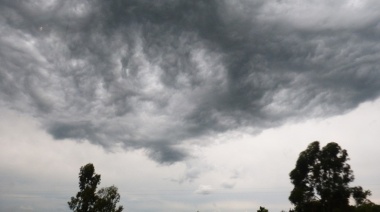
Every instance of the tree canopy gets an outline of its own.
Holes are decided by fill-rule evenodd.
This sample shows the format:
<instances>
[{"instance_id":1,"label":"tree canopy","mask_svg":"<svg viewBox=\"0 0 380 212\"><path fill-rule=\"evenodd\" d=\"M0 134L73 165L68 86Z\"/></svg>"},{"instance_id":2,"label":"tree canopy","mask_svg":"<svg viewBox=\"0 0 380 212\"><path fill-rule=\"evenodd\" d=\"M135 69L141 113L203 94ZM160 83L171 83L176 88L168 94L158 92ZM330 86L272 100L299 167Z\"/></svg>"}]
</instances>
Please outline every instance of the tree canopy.
<instances>
[{"instance_id":1,"label":"tree canopy","mask_svg":"<svg viewBox=\"0 0 380 212\"><path fill-rule=\"evenodd\" d=\"M361 187L349 187L349 184L354 180L354 176L350 166L347 162L349 159L347 151L341 148L337 143L331 142L321 149L318 140L310 144L305 151L301 152L297 161L296 166L290 173L290 178L294 188L291 192L289 199L295 206L295 211L299 212L310 211L323 211L330 212L349 211L349 199L351 195L355 199L357 206L369 202L366 197L371 194L369 190L364 191Z\"/></svg>"},{"instance_id":2,"label":"tree canopy","mask_svg":"<svg viewBox=\"0 0 380 212\"><path fill-rule=\"evenodd\" d=\"M100 175L95 173L94 165L90 163L80 168L79 177L79 191L75 197L71 197L71 201L68 202L69 208L75 212L121 212L124 208L121 206L117 207L116 204L120 201L120 196L117 187L113 186L102 188L98 191L96 191L97 187L100 183L101 177Z\"/></svg>"},{"instance_id":3,"label":"tree canopy","mask_svg":"<svg viewBox=\"0 0 380 212\"><path fill-rule=\"evenodd\" d=\"M268 212L268 211L265 207L261 207L261 205L258 211L257 209L257 212Z\"/></svg>"}]
</instances>

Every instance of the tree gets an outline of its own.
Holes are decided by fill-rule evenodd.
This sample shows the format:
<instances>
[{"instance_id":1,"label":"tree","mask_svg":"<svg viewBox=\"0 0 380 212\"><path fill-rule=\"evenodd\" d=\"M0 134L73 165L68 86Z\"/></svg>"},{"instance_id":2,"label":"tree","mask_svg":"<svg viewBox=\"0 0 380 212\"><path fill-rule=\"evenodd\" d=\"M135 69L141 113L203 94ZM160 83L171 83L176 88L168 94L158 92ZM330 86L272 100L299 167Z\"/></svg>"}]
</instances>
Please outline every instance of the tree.
<instances>
[{"instance_id":1,"label":"tree","mask_svg":"<svg viewBox=\"0 0 380 212\"><path fill-rule=\"evenodd\" d=\"M257 212L268 212L268 211L265 207L261 207L261 205L258 211L257 209Z\"/></svg>"},{"instance_id":2,"label":"tree","mask_svg":"<svg viewBox=\"0 0 380 212\"><path fill-rule=\"evenodd\" d=\"M97 187L100 183L101 178L99 174L95 174L95 170L93 164L88 164L80 168L79 179L79 186L80 190L77 194L76 197L71 197L71 201L69 202L68 203L70 209L76 212L87 212L94 211L94 208L96 200L97 199L95 193Z\"/></svg>"},{"instance_id":3,"label":"tree","mask_svg":"<svg viewBox=\"0 0 380 212\"><path fill-rule=\"evenodd\" d=\"M364 204L369 204L372 202L367 199L366 198L371 195L371 191L368 190L364 191L363 192L363 188L360 186L356 187L354 187L351 189L352 195L354 199L357 206L360 206Z\"/></svg>"},{"instance_id":4,"label":"tree","mask_svg":"<svg viewBox=\"0 0 380 212\"><path fill-rule=\"evenodd\" d=\"M354 176L350 166L347 162L349 160L347 151L341 148L338 144L333 142L329 143L324 147L320 149L318 140L312 143L311 143L305 151L301 152L297 161L295 169L290 172L290 178L294 188L291 192L289 199L295 206L295 211L299 212L310 211L324 211L328 212L337 211L348 211L349 207L349 198L352 195L358 204L366 202L366 198L370 195L370 191L365 191L360 187L349 187L349 183L354 180Z\"/></svg>"},{"instance_id":5,"label":"tree","mask_svg":"<svg viewBox=\"0 0 380 212\"><path fill-rule=\"evenodd\" d=\"M380 205L377 205L371 202L369 203L364 203L359 206L356 207L354 211L357 212L380 212Z\"/></svg>"},{"instance_id":6,"label":"tree","mask_svg":"<svg viewBox=\"0 0 380 212\"><path fill-rule=\"evenodd\" d=\"M116 206L120 199L120 195L118 194L118 190L115 186L111 186L109 187L104 188L100 189L97 193L98 198L99 197L95 204L95 208L100 212L121 212L123 209L122 205L117 208Z\"/></svg>"},{"instance_id":7,"label":"tree","mask_svg":"<svg viewBox=\"0 0 380 212\"><path fill-rule=\"evenodd\" d=\"M116 208L116 204L120 201L120 196L117 191L117 188L114 186L103 188L96 192L97 187L100 183L101 177L100 175L95 173L95 169L92 163L88 164L80 168L79 177L79 191L75 197L71 197L71 201L68 202L69 208L75 212L121 212L123 209L122 205Z\"/></svg>"}]
</instances>

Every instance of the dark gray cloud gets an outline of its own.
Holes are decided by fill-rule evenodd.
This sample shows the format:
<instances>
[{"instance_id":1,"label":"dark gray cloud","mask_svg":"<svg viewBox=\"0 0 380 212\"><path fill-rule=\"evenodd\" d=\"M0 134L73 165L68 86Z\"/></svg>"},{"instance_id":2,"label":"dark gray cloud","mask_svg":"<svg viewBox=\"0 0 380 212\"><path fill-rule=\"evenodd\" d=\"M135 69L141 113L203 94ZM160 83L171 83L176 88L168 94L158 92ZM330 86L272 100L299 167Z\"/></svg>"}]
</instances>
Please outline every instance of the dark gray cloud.
<instances>
[{"instance_id":1,"label":"dark gray cloud","mask_svg":"<svg viewBox=\"0 0 380 212\"><path fill-rule=\"evenodd\" d=\"M126 149L145 148L151 158L161 163L171 163L183 160L190 155L185 145L192 140L230 130L248 127L258 131L293 121L313 117L328 116L345 113L363 102L378 98L380 89L380 15L376 12L380 5L377 1L346 1L332 4L328 1L305 1L297 4L293 1L188 1L153 1L0 1L0 99L3 105L28 113L38 118L49 133L56 139L88 140L107 148L121 146Z\"/></svg>"}]
</instances>

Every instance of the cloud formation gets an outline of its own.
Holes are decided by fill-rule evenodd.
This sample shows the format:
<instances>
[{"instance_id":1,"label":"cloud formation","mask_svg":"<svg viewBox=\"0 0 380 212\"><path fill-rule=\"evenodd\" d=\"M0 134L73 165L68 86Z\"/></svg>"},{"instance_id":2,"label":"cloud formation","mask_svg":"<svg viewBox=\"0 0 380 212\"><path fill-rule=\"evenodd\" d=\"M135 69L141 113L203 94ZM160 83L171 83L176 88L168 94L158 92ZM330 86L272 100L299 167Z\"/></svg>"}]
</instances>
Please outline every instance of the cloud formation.
<instances>
[{"instance_id":1,"label":"cloud formation","mask_svg":"<svg viewBox=\"0 0 380 212\"><path fill-rule=\"evenodd\" d=\"M211 194L213 190L212 186L208 185L200 185L196 191L195 192L196 194L207 195Z\"/></svg>"},{"instance_id":2,"label":"cloud formation","mask_svg":"<svg viewBox=\"0 0 380 212\"><path fill-rule=\"evenodd\" d=\"M190 155L186 145L189 141L231 130L247 127L258 131L292 121L321 116L328 116L345 113L363 102L378 98L380 89L380 35L380 15L376 12L380 5L378 1L347 1L332 3L328 1L226 1L203 0L193 1L177 0L148 1L140 0L120 1L1 1L0 9L0 101L2 105L30 114L38 118L49 133L57 139L87 140L108 149L118 146L128 149L144 148L152 159L160 163L171 163L185 159Z\"/></svg>"}]
</instances>

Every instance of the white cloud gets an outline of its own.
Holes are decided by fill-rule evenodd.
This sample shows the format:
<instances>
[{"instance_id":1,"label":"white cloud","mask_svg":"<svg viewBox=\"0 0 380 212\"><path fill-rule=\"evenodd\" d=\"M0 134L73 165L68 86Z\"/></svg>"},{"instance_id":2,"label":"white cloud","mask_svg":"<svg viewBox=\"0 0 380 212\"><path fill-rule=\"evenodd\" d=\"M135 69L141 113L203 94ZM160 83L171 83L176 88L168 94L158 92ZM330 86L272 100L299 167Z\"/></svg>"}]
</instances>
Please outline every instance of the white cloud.
<instances>
[{"instance_id":1,"label":"white cloud","mask_svg":"<svg viewBox=\"0 0 380 212\"><path fill-rule=\"evenodd\" d=\"M200 185L196 191L194 192L197 194L207 195L212 193L213 191L213 189L211 185Z\"/></svg>"},{"instance_id":2,"label":"white cloud","mask_svg":"<svg viewBox=\"0 0 380 212\"><path fill-rule=\"evenodd\" d=\"M288 27L291 26L298 29L314 31L325 30L359 29L364 28L376 21L379 17L379 15L376 11L379 5L378 1L369 0L357 1L355 0L339 2L325 1L303 1L299 0L295 1L284 0L280 1L274 1L266 4L261 12L259 20L281 22Z\"/></svg>"},{"instance_id":3,"label":"white cloud","mask_svg":"<svg viewBox=\"0 0 380 212\"><path fill-rule=\"evenodd\" d=\"M233 189L234 188L236 183L234 182L223 182L221 185L222 188L231 189Z\"/></svg>"}]
</instances>

